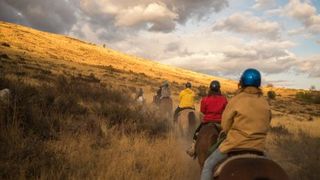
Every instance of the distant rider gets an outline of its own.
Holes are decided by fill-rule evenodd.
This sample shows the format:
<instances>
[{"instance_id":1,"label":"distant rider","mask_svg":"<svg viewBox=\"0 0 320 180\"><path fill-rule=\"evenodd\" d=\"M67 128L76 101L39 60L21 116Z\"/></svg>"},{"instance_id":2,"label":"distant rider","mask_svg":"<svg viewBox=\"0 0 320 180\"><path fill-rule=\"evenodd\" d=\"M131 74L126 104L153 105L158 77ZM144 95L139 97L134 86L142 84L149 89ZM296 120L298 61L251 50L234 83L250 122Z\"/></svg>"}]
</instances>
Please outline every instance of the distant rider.
<instances>
[{"instance_id":1,"label":"distant rider","mask_svg":"<svg viewBox=\"0 0 320 180\"><path fill-rule=\"evenodd\" d=\"M166 98L171 98L171 90L170 90L168 81L164 81L161 87L161 89L160 100Z\"/></svg>"},{"instance_id":2,"label":"distant rider","mask_svg":"<svg viewBox=\"0 0 320 180\"><path fill-rule=\"evenodd\" d=\"M136 100L139 104L143 105L145 103L144 92L142 88L140 88L136 96Z\"/></svg>"}]
</instances>

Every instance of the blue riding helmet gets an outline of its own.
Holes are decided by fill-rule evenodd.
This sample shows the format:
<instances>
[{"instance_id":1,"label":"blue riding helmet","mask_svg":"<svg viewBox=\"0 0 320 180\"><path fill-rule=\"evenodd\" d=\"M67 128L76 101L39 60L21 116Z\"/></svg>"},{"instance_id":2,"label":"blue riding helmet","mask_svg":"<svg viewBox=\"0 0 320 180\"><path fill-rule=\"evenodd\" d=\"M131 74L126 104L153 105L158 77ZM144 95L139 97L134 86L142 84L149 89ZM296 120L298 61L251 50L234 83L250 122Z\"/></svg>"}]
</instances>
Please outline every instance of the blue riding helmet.
<instances>
[{"instance_id":1,"label":"blue riding helmet","mask_svg":"<svg viewBox=\"0 0 320 180\"><path fill-rule=\"evenodd\" d=\"M215 80L211 82L210 85L210 90L215 91L216 92L220 90L220 82Z\"/></svg>"},{"instance_id":2,"label":"blue riding helmet","mask_svg":"<svg viewBox=\"0 0 320 180\"><path fill-rule=\"evenodd\" d=\"M240 83L241 87L245 87L249 86L260 87L261 83L261 75L259 71L255 69L250 68L250 69L245 70L242 75L240 79Z\"/></svg>"}]
</instances>

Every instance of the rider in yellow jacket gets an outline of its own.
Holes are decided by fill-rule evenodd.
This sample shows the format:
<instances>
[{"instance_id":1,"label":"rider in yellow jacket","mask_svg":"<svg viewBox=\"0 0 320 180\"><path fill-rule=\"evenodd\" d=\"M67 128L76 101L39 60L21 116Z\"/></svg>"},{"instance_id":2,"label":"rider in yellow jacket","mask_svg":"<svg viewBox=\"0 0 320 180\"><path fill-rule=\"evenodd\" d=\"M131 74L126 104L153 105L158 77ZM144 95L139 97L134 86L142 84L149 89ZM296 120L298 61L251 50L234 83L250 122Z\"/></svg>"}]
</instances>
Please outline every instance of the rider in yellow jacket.
<instances>
[{"instance_id":1,"label":"rider in yellow jacket","mask_svg":"<svg viewBox=\"0 0 320 180\"><path fill-rule=\"evenodd\" d=\"M174 119L176 122L178 115L178 113L183 110L186 109L195 109L195 94L191 87L192 86L190 82L187 82L186 84L186 88L182 91L180 92L179 97L180 102L178 107L176 109L174 115Z\"/></svg>"}]
</instances>

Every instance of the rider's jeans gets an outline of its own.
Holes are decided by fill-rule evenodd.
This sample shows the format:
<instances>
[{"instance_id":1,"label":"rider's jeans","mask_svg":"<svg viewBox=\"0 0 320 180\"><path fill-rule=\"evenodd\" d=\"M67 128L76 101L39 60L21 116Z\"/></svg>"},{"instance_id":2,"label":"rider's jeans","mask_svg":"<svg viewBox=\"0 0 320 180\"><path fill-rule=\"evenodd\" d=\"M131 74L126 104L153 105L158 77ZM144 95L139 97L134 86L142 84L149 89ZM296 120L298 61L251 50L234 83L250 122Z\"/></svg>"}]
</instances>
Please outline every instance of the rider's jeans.
<instances>
[{"instance_id":1,"label":"rider's jeans","mask_svg":"<svg viewBox=\"0 0 320 180\"><path fill-rule=\"evenodd\" d=\"M203 169L201 175L201 180L210 180L212 179L212 175L213 169L220 161L226 158L227 158L227 154L221 153L218 147L206 160L204 164Z\"/></svg>"}]
</instances>

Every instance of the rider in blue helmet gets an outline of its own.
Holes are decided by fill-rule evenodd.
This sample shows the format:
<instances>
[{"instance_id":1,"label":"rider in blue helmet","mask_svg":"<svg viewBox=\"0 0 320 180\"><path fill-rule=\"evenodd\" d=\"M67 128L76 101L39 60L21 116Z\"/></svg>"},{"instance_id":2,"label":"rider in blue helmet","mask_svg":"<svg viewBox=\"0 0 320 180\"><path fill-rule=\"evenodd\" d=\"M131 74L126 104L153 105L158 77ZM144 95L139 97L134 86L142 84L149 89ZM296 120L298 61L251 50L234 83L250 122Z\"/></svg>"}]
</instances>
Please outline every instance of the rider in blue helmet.
<instances>
[{"instance_id":1,"label":"rider in blue helmet","mask_svg":"<svg viewBox=\"0 0 320 180\"><path fill-rule=\"evenodd\" d=\"M255 69L250 68L250 69L245 70L242 75L240 79L239 85L243 88L250 86L256 87L260 87L261 83L261 75L259 71Z\"/></svg>"},{"instance_id":2,"label":"rider in blue helmet","mask_svg":"<svg viewBox=\"0 0 320 180\"><path fill-rule=\"evenodd\" d=\"M271 110L268 102L264 96L260 88L261 82L261 73L257 70L251 68L244 71L240 78L239 84L239 88L236 95L228 103L222 115L221 122L222 130L220 136L222 138L217 141L222 143L214 146L217 147L213 152L206 160L203 167L201 175L201 180L208 180L212 179L212 171L217 164L230 156L237 154L255 154L262 155L265 148L265 143L268 130L270 126L271 114Z\"/></svg>"}]
</instances>

